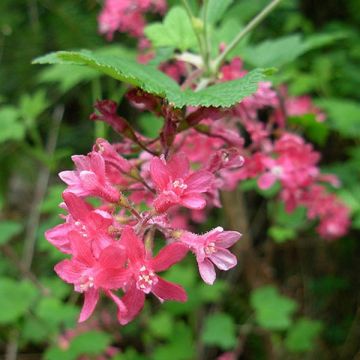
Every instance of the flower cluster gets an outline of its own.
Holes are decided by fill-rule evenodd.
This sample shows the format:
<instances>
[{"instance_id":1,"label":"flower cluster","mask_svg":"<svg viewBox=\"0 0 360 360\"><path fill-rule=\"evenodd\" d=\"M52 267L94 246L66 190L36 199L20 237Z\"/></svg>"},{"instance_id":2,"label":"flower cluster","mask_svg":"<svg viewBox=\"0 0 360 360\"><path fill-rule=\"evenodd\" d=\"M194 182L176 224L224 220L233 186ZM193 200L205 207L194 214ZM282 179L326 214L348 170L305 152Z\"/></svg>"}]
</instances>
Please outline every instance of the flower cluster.
<instances>
[{"instance_id":1,"label":"flower cluster","mask_svg":"<svg viewBox=\"0 0 360 360\"><path fill-rule=\"evenodd\" d=\"M215 175L221 167L220 163L226 161L222 155L219 160L212 159L213 166L195 170L191 169L189 159L184 152L176 153L166 159L164 155L156 156L145 152L137 159L129 160L120 155L117 148L103 139L98 139L92 151L87 156L72 156L76 170L60 172L59 176L68 185L63 195L64 203L60 204L67 212L63 223L47 231L46 236L49 241L62 252L72 256L55 265L55 270L59 277L74 286L75 291L84 293L84 302L79 321L85 321L93 313L101 292L114 301L118 309L118 321L122 324L127 324L138 314L143 307L146 295L152 293L162 302L166 300L186 301L187 297L185 290L179 285L167 281L158 275L183 259L190 250L195 254L199 267L200 274L206 283L212 284L216 278L214 265L222 270L228 270L236 265L236 258L228 249L242 236L236 231L225 231L219 227L203 235L198 235L173 226L171 213L180 207L198 211L204 209L215 186ZM98 103L98 108L106 120L119 125L124 120L120 117L116 119L114 113L109 112L113 104L107 101ZM160 231L166 240L166 245L155 255L152 250L155 230ZM97 198L101 202L95 207L90 204L90 198ZM147 141L137 134L133 133L138 141ZM119 146L123 152L126 147ZM130 145L128 151L133 151Z\"/></svg>"},{"instance_id":2,"label":"flower cluster","mask_svg":"<svg viewBox=\"0 0 360 360\"><path fill-rule=\"evenodd\" d=\"M99 16L98 23L99 21L99 29L100 33L105 34L108 40L112 40L114 33L118 31L126 33L134 37L139 38L143 37L143 32L146 22L144 15L148 12L151 12L163 14L166 9L166 0L105 0L104 6Z\"/></svg>"}]
</instances>

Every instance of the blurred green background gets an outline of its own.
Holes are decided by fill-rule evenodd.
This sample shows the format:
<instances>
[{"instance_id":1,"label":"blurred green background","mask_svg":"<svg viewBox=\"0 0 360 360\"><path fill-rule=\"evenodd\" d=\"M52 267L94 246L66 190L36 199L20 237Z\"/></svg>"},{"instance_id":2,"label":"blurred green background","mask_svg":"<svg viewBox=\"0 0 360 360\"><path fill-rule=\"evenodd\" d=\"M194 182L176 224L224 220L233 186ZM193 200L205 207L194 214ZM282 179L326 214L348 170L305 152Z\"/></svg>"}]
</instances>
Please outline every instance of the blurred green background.
<instances>
[{"instance_id":1,"label":"blurred green background","mask_svg":"<svg viewBox=\"0 0 360 360\"><path fill-rule=\"evenodd\" d=\"M123 328L116 323L114 306L105 300L92 319L78 327L76 321L82 300L54 274L53 267L63 256L44 239L44 231L58 223L59 204L64 187L57 177L58 171L73 167L69 156L88 152L98 131L88 119L94 100L99 97L119 99L124 90L123 85L85 69L75 72L71 68L65 73L56 66L46 67L31 65L32 59L49 51L88 48L124 54L134 54L134 41L120 34L110 45L97 32L97 18L102 2L93 0L0 0L0 202L0 355L6 359L154 359L165 360L214 359L222 354L235 351L238 359L360 359L360 236L360 2L356 0L339 1L286 0L244 43L240 51L249 65L274 66L280 69L274 77L275 84L287 83L292 95L310 94L327 115L325 139L302 123L304 133L322 154L323 168L338 175L344 185L337 192L352 210L352 232L336 242L327 242L321 239L307 226L304 214L300 210L288 216L269 194L258 193L249 183L240 190L249 211L249 227L246 231L252 236L254 248L264 265L273 271L275 283L252 290L241 278L223 277L212 288L200 282L194 262L190 260L169 272L167 277L184 285L189 295L188 304L160 304L149 300L140 318ZM252 0L236 0L217 31L225 38L255 15L268 1ZM220 223L231 227L232 220L217 210L202 228L207 229ZM151 131L139 117L138 125L146 135ZM131 114L131 110L124 101L121 108L125 114ZM117 137L109 131L109 138Z\"/></svg>"}]
</instances>

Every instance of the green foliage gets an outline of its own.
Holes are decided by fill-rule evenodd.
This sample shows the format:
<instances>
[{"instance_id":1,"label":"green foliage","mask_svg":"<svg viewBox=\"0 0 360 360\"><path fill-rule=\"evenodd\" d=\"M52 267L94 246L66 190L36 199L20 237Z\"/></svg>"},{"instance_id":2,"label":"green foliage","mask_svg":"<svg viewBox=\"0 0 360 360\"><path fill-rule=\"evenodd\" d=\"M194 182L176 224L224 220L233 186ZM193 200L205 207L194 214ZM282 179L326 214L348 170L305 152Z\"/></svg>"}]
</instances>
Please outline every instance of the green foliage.
<instances>
[{"instance_id":1,"label":"green foliage","mask_svg":"<svg viewBox=\"0 0 360 360\"><path fill-rule=\"evenodd\" d=\"M78 359L80 355L87 355L92 356L101 355L109 345L111 341L111 336L103 332L97 331L92 330L77 336L71 340L69 348L65 350L56 347L52 347L47 350L45 356L45 360L56 360L60 359L69 360L74 360Z\"/></svg>"},{"instance_id":2,"label":"green foliage","mask_svg":"<svg viewBox=\"0 0 360 360\"><path fill-rule=\"evenodd\" d=\"M329 120L328 121L329 127L339 132L344 137L356 138L360 136L360 105L354 101L341 99L325 99L317 101L318 105L325 109L329 116Z\"/></svg>"},{"instance_id":3,"label":"green foliage","mask_svg":"<svg viewBox=\"0 0 360 360\"><path fill-rule=\"evenodd\" d=\"M208 315L205 319L202 335L202 339L205 344L218 346L224 350L229 350L234 348L237 339L236 334L236 330L234 321L232 317L227 314L223 313L217 313Z\"/></svg>"},{"instance_id":4,"label":"green foliage","mask_svg":"<svg viewBox=\"0 0 360 360\"><path fill-rule=\"evenodd\" d=\"M235 0L224 0L220 1L216 0L208 0L207 20L208 20L210 24L214 24L223 19L223 16L227 10L232 4Z\"/></svg>"},{"instance_id":5,"label":"green foliage","mask_svg":"<svg viewBox=\"0 0 360 360\"><path fill-rule=\"evenodd\" d=\"M294 239L296 236L296 232L294 229L285 227L277 226L271 226L268 230L268 234L273 238L275 242L280 243L286 242L288 240Z\"/></svg>"},{"instance_id":6,"label":"green foliage","mask_svg":"<svg viewBox=\"0 0 360 360\"><path fill-rule=\"evenodd\" d=\"M248 46L243 53L245 60L254 66L261 67L281 67L293 61L305 53L311 50L328 45L335 41L342 39L345 35L342 33L335 33L331 34L315 34L305 39L300 34L289 35L273 40L267 40L254 46Z\"/></svg>"},{"instance_id":7,"label":"green foliage","mask_svg":"<svg viewBox=\"0 0 360 360\"><path fill-rule=\"evenodd\" d=\"M19 121L19 114L16 108L9 106L5 106L0 108L0 122L1 126L0 139L0 143L10 140L18 140L16 141L22 140L25 134L25 129L24 124Z\"/></svg>"},{"instance_id":8,"label":"green foliage","mask_svg":"<svg viewBox=\"0 0 360 360\"><path fill-rule=\"evenodd\" d=\"M72 52L60 51L43 56L34 60L35 64L73 64L85 65L116 79L138 87L148 92L165 98L176 107L182 107L186 105L197 106L202 106L229 107L255 92L258 86L258 82L264 79L265 75L268 71L257 69L250 72L242 78L227 82L217 84L196 92L189 89L182 91L177 83L163 73L151 66L139 64L124 58L109 56L97 55L88 51L78 52Z\"/></svg>"},{"instance_id":9,"label":"green foliage","mask_svg":"<svg viewBox=\"0 0 360 360\"><path fill-rule=\"evenodd\" d=\"M13 237L22 232L23 226L22 224L16 221L12 221L9 220L5 221L1 221L0 224L0 245L2 245L8 242Z\"/></svg>"},{"instance_id":10,"label":"green foliage","mask_svg":"<svg viewBox=\"0 0 360 360\"><path fill-rule=\"evenodd\" d=\"M166 15L162 23L153 23L147 26L144 31L146 35L151 41L154 47L172 47L185 51L192 48L196 45L196 36L194 32L189 18L185 10L181 7L176 6L171 8L169 12Z\"/></svg>"},{"instance_id":11,"label":"green foliage","mask_svg":"<svg viewBox=\"0 0 360 360\"><path fill-rule=\"evenodd\" d=\"M285 339L285 345L288 350L292 352L305 352L310 350L314 348L314 341L319 335L323 327L321 322L305 318L300 318L302 319L297 320L295 324L289 330Z\"/></svg>"},{"instance_id":12,"label":"green foliage","mask_svg":"<svg viewBox=\"0 0 360 360\"><path fill-rule=\"evenodd\" d=\"M44 90L40 90L32 94L25 94L20 98L19 105L19 111L21 116L25 121L26 127L30 127L33 126L36 119L49 105L46 95Z\"/></svg>"},{"instance_id":13,"label":"green foliage","mask_svg":"<svg viewBox=\"0 0 360 360\"><path fill-rule=\"evenodd\" d=\"M265 286L255 290L251 293L250 300L251 304L255 311L256 322L263 328L271 330L286 330L292 325L292 316L297 307L297 305L295 301L287 297L281 295L275 287L271 286Z\"/></svg>"},{"instance_id":14,"label":"green foliage","mask_svg":"<svg viewBox=\"0 0 360 360\"><path fill-rule=\"evenodd\" d=\"M38 293L37 289L35 288L33 284L25 280L20 282L4 277L0 279L0 324L8 324L13 322L17 320L27 312L32 304Z\"/></svg>"}]
</instances>

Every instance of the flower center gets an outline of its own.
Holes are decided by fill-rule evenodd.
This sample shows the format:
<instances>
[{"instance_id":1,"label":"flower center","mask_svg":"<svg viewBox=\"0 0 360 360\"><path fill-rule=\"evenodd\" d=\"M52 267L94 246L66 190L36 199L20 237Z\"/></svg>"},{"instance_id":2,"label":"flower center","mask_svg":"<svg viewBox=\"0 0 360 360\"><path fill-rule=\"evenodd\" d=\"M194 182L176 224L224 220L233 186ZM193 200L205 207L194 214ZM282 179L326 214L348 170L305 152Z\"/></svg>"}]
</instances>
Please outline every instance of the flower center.
<instances>
[{"instance_id":1,"label":"flower center","mask_svg":"<svg viewBox=\"0 0 360 360\"><path fill-rule=\"evenodd\" d=\"M80 292L84 292L88 290L89 288L93 288L94 286L94 278L91 276L82 276L80 279L80 283L78 287L78 291Z\"/></svg>"},{"instance_id":2,"label":"flower center","mask_svg":"<svg viewBox=\"0 0 360 360\"><path fill-rule=\"evenodd\" d=\"M183 179L179 178L181 179L176 179L172 184L174 188L177 188L183 190L187 189L187 185L184 183Z\"/></svg>"},{"instance_id":3,"label":"flower center","mask_svg":"<svg viewBox=\"0 0 360 360\"><path fill-rule=\"evenodd\" d=\"M75 224L76 227L78 232L84 237L88 237L87 231L87 227L80 221L76 221Z\"/></svg>"},{"instance_id":4,"label":"flower center","mask_svg":"<svg viewBox=\"0 0 360 360\"><path fill-rule=\"evenodd\" d=\"M283 168L282 167L277 165L278 166L274 166L271 170L271 173L276 176L281 176L283 172Z\"/></svg>"},{"instance_id":5,"label":"flower center","mask_svg":"<svg viewBox=\"0 0 360 360\"><path fill-rule=\"evenodd\" d=\"M211 243L208 243L206 247L204 249L206 255L208 256L216 252L217 251L215 245L215 243L213 242L209 242Z\"/></svg>"},{"instance_id":6,"label":"flower center","mask_svg":"<svg viewBox=\"0 0 360 360\"><path fill-rule=\"evenodd\" d=\"M152 287L158 282L158 279L156 275L153 271L149 269L145 266L142 266L139 270L138 278L136 284L137 288L147 294L151 291Z\"/></svg>"}]
</instances>

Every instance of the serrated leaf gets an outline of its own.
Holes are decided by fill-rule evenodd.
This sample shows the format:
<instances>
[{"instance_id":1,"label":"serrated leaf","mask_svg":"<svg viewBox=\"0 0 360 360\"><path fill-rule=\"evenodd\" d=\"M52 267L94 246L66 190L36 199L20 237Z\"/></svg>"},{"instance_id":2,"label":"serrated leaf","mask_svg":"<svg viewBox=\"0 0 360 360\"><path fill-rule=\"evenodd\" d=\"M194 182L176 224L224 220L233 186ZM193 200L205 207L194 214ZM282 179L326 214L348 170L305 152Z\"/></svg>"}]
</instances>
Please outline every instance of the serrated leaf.
<instances>
[{"instance_id":1,"label":"serrated leaf","mask_svg":"<svg viewBox=\"0 0 360 360\"><path fill-rule=\"evenodd\" d=\"M274 330L285 330L292 324L292 315L298 306L295 301L287 297L281 295L275 287L271 286L265 286L255 290L251 293L250 302L255 311L255 317L258 324L265 329Z\"/></svg>"},{"instance_id":2,"label":"serrated leaf","mask_svg":"<svg viewBox=\"0 0 360 360\"><path fill-rule=\"evenodd\" d=\"M322 322L304 318L297 321L290 329L285 339L285 346L289 351L294 352L305 352L310 350L314 347L314 343L317 337L320 333L323 327Z\"/></svg>"},{"instance_id":3,"label":"serrated leaf","mask_svg":"<svg viewBox=\"0 0 360 360\"><path fill-rule=\"evenodd\" d=\"M214 345L218 346L224 350L228 350L233 348L236 343L236 330L234 321L228 314L222 313L218 313L216 314L211 314L206 317L203 330L202 337L203 342L208 345Z\"/></svg>"},{"instance_id":4,"label":"serrated leaf","mask_svg":"<svg viewBox=\"0 0 360 360\"><path fill-rule=\"evenodd\" d=\"M89 51L77 52L71 52L61 51L43 56L34 60L34 64L72 64L85 65L116 79L141 88L145 91L165 98L176 107L182 107L187 105L194 106L202 106L229 107L237 103L246 97L257 91L258 83L264 79L266 71L260 69L256 69L250 72L243 78L227 82L217 84L196 92L190 90L182 91L177 83L163 73L151 66L137 63L120 57L97 55Z\"/></svg>"},{"instance_id":5,"label":"serrated leaf","mask_svg":"<svg viewBox=\"0 0 360 360\"><path fill-rule=\"evenodd\" d=\"M17 320L20 317L25 314L30 307L33 301L38 294L37 290L31 282L25 281L20 282L7 278L0 278L0 323L7 324Z\"/></svg>"},{"instance_id":6,"label":"serrated leaf","mask_svg":"<svg viewBox=\"0 0 360 360\"><path fill-rule=\"evenodd\" d=\"M151 41L154 47L173 47L185 51L195 46L196 44L196 36L194 32L189 18L185 10L181 6L176 6L171 8L165 17L162 23L153 23L145 28L144 31L146 35Z\"/></svg>"},{"instance_id":7,"label":"serrated leaf","mask_svg":"<svg viewBox=\"0 0 360 360\"><path fill-rule=\"evenodd\" d=\"M0 224L0 245L2 245L8 242L12 237L22 232L23 226L21 223L14 221L6 220L8 221L1 221Z\"/></svg>"}]
</instances>

